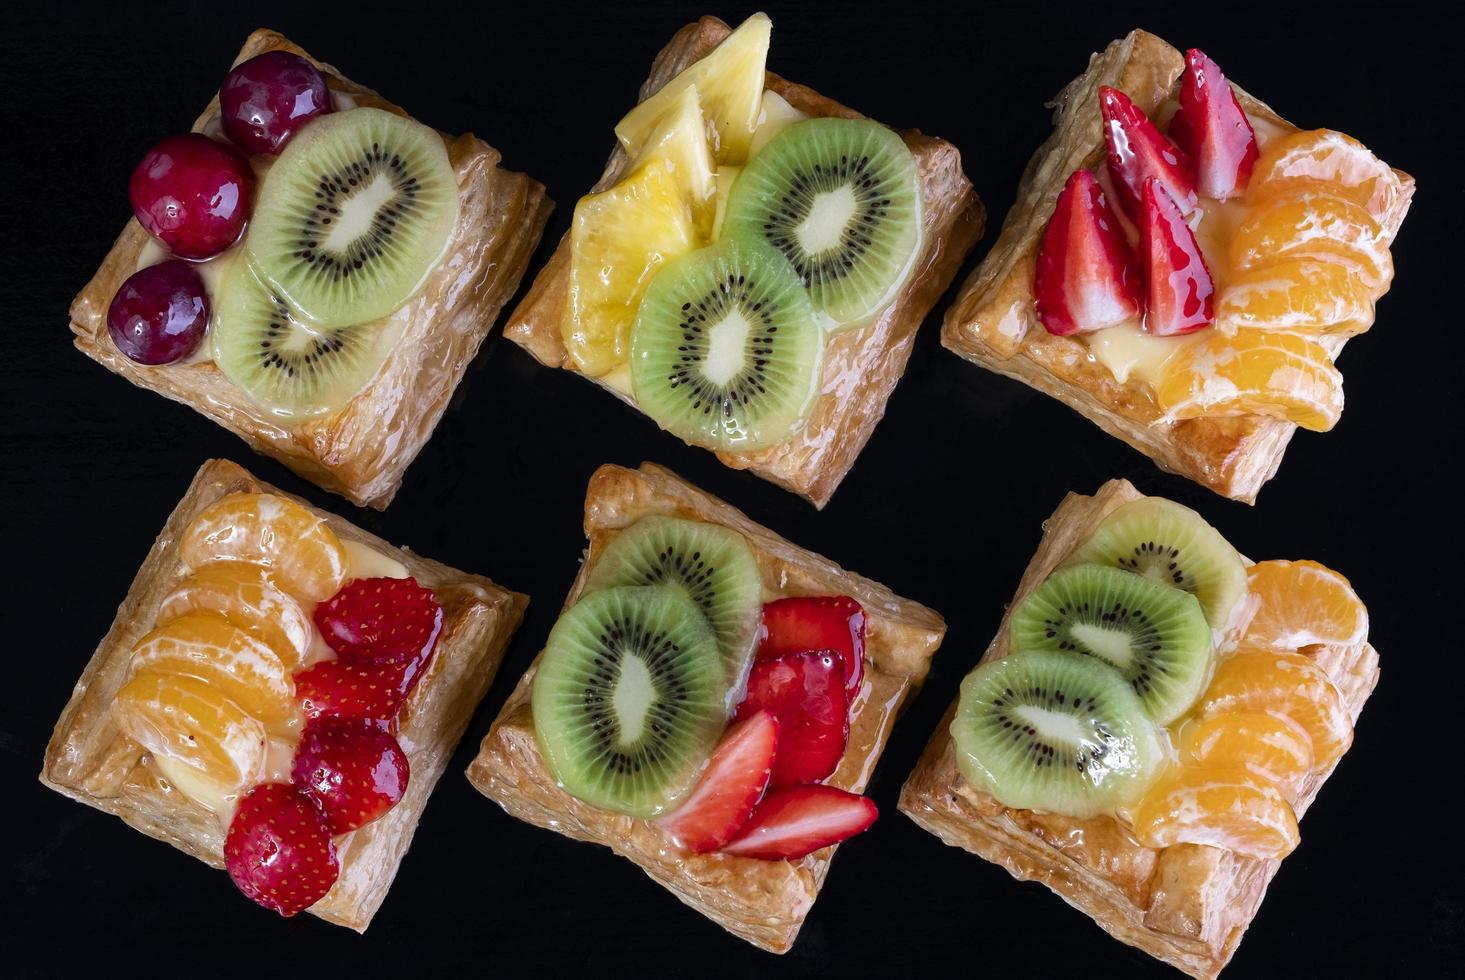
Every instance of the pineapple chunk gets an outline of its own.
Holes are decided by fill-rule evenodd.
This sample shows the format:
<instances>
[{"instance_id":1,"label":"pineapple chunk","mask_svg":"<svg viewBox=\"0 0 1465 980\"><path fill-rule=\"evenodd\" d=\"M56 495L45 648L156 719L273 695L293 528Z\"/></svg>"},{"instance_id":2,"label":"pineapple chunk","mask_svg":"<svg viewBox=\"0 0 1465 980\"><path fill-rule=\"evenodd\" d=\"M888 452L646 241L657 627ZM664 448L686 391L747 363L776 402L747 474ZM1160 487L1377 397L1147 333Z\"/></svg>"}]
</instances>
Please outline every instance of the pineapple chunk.
<instances>
[{"instance_id":1,"label":"pineapple chunk","mask_svg":"<svg viewBox=\"0 0 1465 980\"><path fill-rule=\"evenodd\" d=\"M714 241L720 238L728 200L732 186L742 168L734 166L724 166L717 168L716 175L715 208L711 234Z\"/></svg>"},{"instance_id":2,"label":"pineapple chunk","mask_svg":"<svg viewBox=\"0 0 1465 980\"><path fill-rule=\"evenodd\" d=\"M694 214L700 231L709 235L712 224L716 186L714 166L697 86L688 86L657 122L649 138L639 149L626 170L633 172L642 164L653 159L664 159L671 165L673 173L691 200Z\"/></svg>"}]
</instances>

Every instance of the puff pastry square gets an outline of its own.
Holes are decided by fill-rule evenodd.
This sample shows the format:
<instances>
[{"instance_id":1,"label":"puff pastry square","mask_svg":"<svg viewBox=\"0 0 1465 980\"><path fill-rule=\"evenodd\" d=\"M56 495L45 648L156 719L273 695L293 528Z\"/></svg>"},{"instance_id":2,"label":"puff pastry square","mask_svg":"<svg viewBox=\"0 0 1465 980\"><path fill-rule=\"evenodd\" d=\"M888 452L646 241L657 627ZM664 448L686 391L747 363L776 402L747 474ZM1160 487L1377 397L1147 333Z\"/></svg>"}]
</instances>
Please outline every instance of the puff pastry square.
<instances>
[{"instance_id":1,"label":"puff pastry square","mask_svg":"<svg viewBox=\"0 0 1465 980\"><path fill-rule=\"evenodd\" d=\"M279 460L305 478L360 505L384 510L395 494L407 468L430 437L456 387L502 309L516 291L541 236L552 206L541 183L499 167L500 153L472 134L444 138L459 184L461 213L446 252L421 292L392 315L405 324L399 342L374 380L339 412L298 425L284 426L206 360L151 367L132 362L114 347L105 328L108 305L120 284L137 269L140 255L150 239L135 219L130 219L93 278L74 300L69 314L77 348L132 383L188 405L246 440L255 450ZM318 61L277 33L257 29L246 41L234 64L271 50L287 50L313 61L334 93L406 116L405 111ZM200 132L218 113L217 95L193 125Z\"/></svg>"},{"instance_id":2,"label":"puff pastry square","mask_svg":"<svg viewBox=\"0 0 1465 980\"><path fill-rule=\"evenodd\" d=\"M1119 821L1109 817L1078 819L1006 807L966 783L959 772L949 727L957 705L953 702L901 793L900 810L948 844L959 846L1004 867L1016 878L1041 882L1091 918L1109 934L1197 978L1215 978L1230 959L1257 910L1281 861L1247 858L1219 848L1187 844L1156 850L1142 847ZM1108 482L1091 497L1070 493L1044 525L1044 534L983 662L1006 656L1008 620L1013 610L1119 505L1142 496L1125 480ZM1379 679L1378 654L1364 642L1354 647L1313 647L1305 650L1328 674L1340 693L1354 723ZM1313 773L1301 789L1294 808L1299 819L1333 770Z\"/></svg>"},{"instance_id":3,"label":"puff pastry square","mask_svg":"<svg viewBox=\"0 0 1465 980\"><path fill-rule=\"evenodd\" d=\"M1262 485L1274 475L1296 424L1259 415L1166 422L1146 389L1138 383L1119 384L1104 366L1087 356L1087 348L1077 338L1049 336L1037 319L1033 301L1033 280L1042 236L1066 179L1076 169L1096 166L1106 154L1097 97L1099 86L1117 86L1148 114L1174 94L1185 62L1182 54L1157 36L1137 29L1092 57L1088 70L1063 89L1054 101L1054 131L1029 161L996 245L962 286L943 323L942 343L958 355L1055 397L1109 433L1153 459L1163 469L1185 476L1227 497L1253 504ZM1287 133L1298 130L1261 101L1237 89L1243 110ZM1411 176L1397 171L1403 185L1395 208L1382 224L1391 238L1405 217L1415 185ZM1335 356L1347 338L1330 336L1320 341Z\"/></svg>"},{"instance_id":4,"label":"puff pastry square","mask_svg":"<svg viewBox=\"0 0 1465 980\"><path fill-rule=\"evenodd\" d=\"M444 610L444 626L430 667L400 712L398 740L409 759L411 778L405 797L381 819L337 840L341 873L335 887L308 911L326 920L363 932L385 898L432 791L497 670L529 600L482 577L462 572L393 546L333 515L292 497L325 520L342 540L354 540L402 563L419 582L433 589ZM152 627L160 604L182 577L176 549L181 535L198 513L225 494L238 491L281 493L230 461L206 461L153 545L107 633L81 675L48 743L41 783L76 800L118 816L137 829L221 869L224 832L214 815L178 792L159 774L148 753L118 730L111 717L110 702L127 677L132 647Z\"/></svg>"},{"instance_id":5,"label":"puff pastry square","mask_svg":"<svg viewBox=\"0 0 1465 980\"><path fill-rule=\"evenodd\" d=\"M791 946L825 879L836 846L819 850L798 861L765 861L719 854L684 854L651 823L591 807L559 789L540 755L533 726L531 693L538 657L502 709L466 774L474 786L516 818L585 841L601 844L631 860L680 899L736 935L766 950L783 953ZM593 475L587 492L584 525L589 544L587 558L565 602L566 609L580 597L590 566L618 531L647 515L666 514L725 525L743 534L753 550L764 577L765 594L797 595L848 594L861 602L867 615L866 679L853 704L849 746L830 784L859 793L864 789L890 734L898 710L918 688L946 631L939 614L788 542L721 501L689 485L668 470L648 463L636 471L606 464Z\"/></svg>"},{"instance_id":6,"label":"puff pastry square","mask_svg":"<svg viewBox=\"0 0 1465 980\"><path fill-rule=\"evenodd\" d=\"M904 290L879 319L866 327L838 333L827 341L821 390L804 431L783 445L754 453L717 453L719 460L731 468L746 469L823 507L853 464L869 438L906 366L920 323L952 281L965 258L982 234L986 213L962 171L959 151L953 145L912 130L899 131L917 161L924 207L925 247ZM577 370L561 339L561 324L567 297L571 239L567 233L506 325L504 334L545 366ZM718 18L706 16L678 31L653 62L651 74L639 92L643 101L676 75L712 50L731 32ZM806 115L859 118L861 114L769 72L766 85ZM594 191L605 189L620 179L629 159L618 145ZM595 378L589 379L634 406L626 394Z\"/></svg>"}]
</instances>

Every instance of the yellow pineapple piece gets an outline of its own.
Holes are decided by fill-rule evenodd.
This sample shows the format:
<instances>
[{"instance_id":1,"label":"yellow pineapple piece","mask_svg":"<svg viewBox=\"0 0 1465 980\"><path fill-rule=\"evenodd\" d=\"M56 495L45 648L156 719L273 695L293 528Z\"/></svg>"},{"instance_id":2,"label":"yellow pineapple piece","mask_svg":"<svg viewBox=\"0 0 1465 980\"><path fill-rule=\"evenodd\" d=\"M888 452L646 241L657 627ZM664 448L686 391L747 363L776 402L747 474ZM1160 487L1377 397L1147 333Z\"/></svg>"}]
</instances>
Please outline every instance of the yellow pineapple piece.
<instances>
[{"instance_id":1,"label":"yellow pineapple piece","mask_svg":"<svg viewBox=\"0 0 1465 980\"><path fill-rule=\"evenodd\" d=\"M649 138L632 158L627 170L632 171L647 161L661 159L670 164L673 174L689 198L698 228L704 238L710 238L716 190L716 174L697 88L689 85L656 124Z\"/></svg>"}]
</instances>

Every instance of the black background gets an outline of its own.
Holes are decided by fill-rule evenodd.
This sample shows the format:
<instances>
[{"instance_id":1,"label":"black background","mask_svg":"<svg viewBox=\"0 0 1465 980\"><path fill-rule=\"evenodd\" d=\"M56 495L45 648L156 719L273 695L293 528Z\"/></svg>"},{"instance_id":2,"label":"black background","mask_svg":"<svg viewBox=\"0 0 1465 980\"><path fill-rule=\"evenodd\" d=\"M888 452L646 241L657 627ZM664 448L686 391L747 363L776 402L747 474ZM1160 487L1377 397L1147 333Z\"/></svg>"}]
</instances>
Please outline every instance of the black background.
<instances>
[{"instance_id":1,"label":"black background","mask_svg":"<svg viewBox=\"0 0 1465 980\"><path fill-rule=\"evenodd\" d=\"M126 176L151 143L192 123L251 28L269 25L442 130L477 132L559 201L531 275L566 228L575 198L593 183L653 55L680 25L707 11L735 23L754 8L658 2L569 7L538 0L493 13L413 0L391 6L248 3L90 11L49 3L11 12L0 49L5 111L3 342L5 574L0 729L6 855L0 974L247 975L340 971L342 975L1015 975L1175 976L1169 969L1110 939L1047 891L928 836L894 808L899 788L964 675L987 643L1049 514L1063 495L1120 476L1197 508L1250 557L1312 557L1346 573L1369 606L1384 673L1349 754L1303 823L1303 843L1278 875L1227 976L1461 975L1465 902L1453 799L1459 796L1458 490L1461 215L1457 24L1408 4L1242 7L1224 4L989 4L973 10L898 2L775 6L770 68L892 124L917 127L955 142L993 221L962 275L989 249L1028 156L1050 130L1046 102L1111 39L1142 25L1181 46L1202 45L1235 80L1301 126L1342 128L1418 179L1420 190L1394 251L1398 275L1373 328L1342 357L1349 409L1331 434L1299 433L1256 508L1226 501L1153 466L1058 403L946 353L937 330L955 287L930 315L887 417L825 512L681 443L572 374L543 369L512 344L490 340L388 512L360 511L304 482L195 413L114 377L71 348L65 312L128 216ZM227 877L35 782L50 729L155 535L203 459L224 455L391 540L534 596L528 618L428 808L390 895L365 938L303 915L283 922L237 896ZM942 611L951 628L925 688L896 729L870 790L883 812L873 831L845 846L794 950L782 959L753 949L693 913L612 853L516 822L473 790L461 774L499 707L543 641L577 566L584 483L599 463L661 462L796 541Z\"/></svg>"}]
</instances>

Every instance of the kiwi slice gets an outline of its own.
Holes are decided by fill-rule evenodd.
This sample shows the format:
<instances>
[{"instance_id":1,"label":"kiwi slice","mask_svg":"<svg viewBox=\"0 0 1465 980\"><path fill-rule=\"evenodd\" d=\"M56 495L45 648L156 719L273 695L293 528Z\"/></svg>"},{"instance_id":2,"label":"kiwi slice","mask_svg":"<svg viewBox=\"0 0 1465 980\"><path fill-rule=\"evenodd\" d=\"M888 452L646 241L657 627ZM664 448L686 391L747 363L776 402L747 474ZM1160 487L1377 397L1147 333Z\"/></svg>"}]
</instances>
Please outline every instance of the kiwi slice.
<instances>
[{"instance_id":1,"label":"kiwi slice","mask_svg":"<svg viewBox=\"0 0 1465 980\"><path fill-rule=\"evenodd\" d=\"M392 318L358 325L329 328L319 326L301 315L287 299L257 276L246 260L235 261L222 280L215 300L211 333L214 364L259 405L275 415L289 420L323 415L341 408L376 376L402 329Z\"/></svg>"},{"instance_id":2,"label":"kiwi slice","mask_svg":"<svg viewBox=\"0 0 1465 980\"><path fill-rule=\"evenodd\" d=\"M1009 807L1047 811L1075 817L1089 817L1135 803L1165 758L1160 733L1131 689L1115 670L1096 660L1067 653L1029 650L981 665L964 679L951 731L955 743L958 765L965 779Z\"/></svg>"},{"instance_id":3,"label":"kiwi slice","mask_svg":"<svg viewBox=\"0 0 1465 980\"><path fill-rule=\"evenodd\" d=\"M717 244L678 257L655 274L640 305L631 335L631 377L636 404L662 427L686 441L718 450L751 451L783 443L803 426L820 387L824 336L815 320L808 295L790 264L776 251L756 240L725 235Z\"/></svg>"},{"instance_id":4,"label":"kiwi slice","mask_svg":"<svg viewBox=\"0 0 1465 980\"><path fill-rule=\"evenodd\" d=\"M556 781L574 796L595 806L638 817L652 817L666 810L690 790L721 735L726 722L727 684L715 637L705 616L683 589L673 586L626 586L587 593L554 625L533 682L532 705L537 740Z\"/></svg>"},{"instance_id":5,"label":"kiwi slice","mask_svg":"<svg viewBox=\"0 0 1465 980\"><path fill-rule=\"evenodd\" d=\"M1203 689L1211 667L1211 632L1195 596L1106 565L1077 565L1055 571L1017 607L1012 616L1010 640L1013 650L1070 651L1094 657L1112 666L1130 684L1152 719L1164 725L1186 711Z\"/></svg>"},{"instance_id":6,"label":"kiwi slice","mask_svg":"<svg viewBox=\"0 0 1465 980\"><path fill-rule=\"evenodd\" d=\"M1112 511L1070 558L1068 564L1093 563L1115 566L1196 595L1212 628L1223 629L1248 588L1243 559L1221 534L1194 511L1165 498L1147 497L1124 504Z\"/></svg>"},{"instance_id":7,"label":"kiwi slice","mask_svg":"<svg viewBox=\"0 0 1465 980\"><path fill-rule=\"evenodd\" d=\"M819 118L792 123L778 133L740 173L729 198L724 229L760 236L788 257L808 291L823 325L832 330L864 324L881 312L896 296L912 269L922 241L922 210L919 178L914 158L900 137L885 126L866 120Z\"/></svg>"},{"instance_id":8,"label":"kiwi slice","mask_svg":"<svg viewBox=\"0 0 1465 980\"><path fill-rule=\"evenodd\" d=\"M291 140L263 179L245 242L259 273L307 317L325 326L341 326L379 319L401 306L420 289L446 250L459 214L458 183L440 134L403 116L375 108L358 108L317 118Z\"/></svg>"},{"instance_id":9,"label":"kiwi slice","mask_svg":"<svg viewBox=\"0 0 1465 980\"><path fill-rule=\"evenodd\" d=\"M696 521L660 516L647 516L619 533L598 557L585 585L587 590L632 585L674 585L683 589L705 614L716 636L731 694L740 691L750 665L761 617L762 578L755 559L742 535L726 527Z\"/></svg>"}]
</instances>

